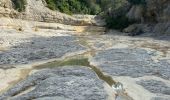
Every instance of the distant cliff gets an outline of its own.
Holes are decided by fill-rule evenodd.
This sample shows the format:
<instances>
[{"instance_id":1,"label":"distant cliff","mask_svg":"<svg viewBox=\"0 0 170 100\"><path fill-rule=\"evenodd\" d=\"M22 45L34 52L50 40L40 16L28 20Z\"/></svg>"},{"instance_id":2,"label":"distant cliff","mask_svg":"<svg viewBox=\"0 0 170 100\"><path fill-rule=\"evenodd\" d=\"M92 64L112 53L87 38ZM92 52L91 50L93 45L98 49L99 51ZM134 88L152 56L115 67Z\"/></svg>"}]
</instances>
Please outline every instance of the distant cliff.
<instances>
[{"instance_id":1,"label":"distant cliff","mask_svg":"<svg viewBox=\"0 0 170 100\"><path fill-rule=\"evenodd\" d=\"M170 0L131 0L120 0L123 1L127 1L127 2L122 4L118 9L114 9L114 7L110 8L106 13L105 11L105 16L109 16L110 17L108 21L110 26L115 27L115 23L120 24L118 28L122 28L121 26L123 25L127 25L124 27L125 29L122 31L127 32L133 34L131 35L140 34L146 32L152 32L157 33L170 34ZM125 18L123 19L119 19L121 18ZM126 18L128 19L124 20ZM116 21L119 20L118 22ZM117 1L119 0L115 0ZM126 26L127 28L125 28ZM130 21L127 21L128 20ZM127 27L128 26L130 27Z\"/></svg>"},{"instance_id":2,"label":"distant cliff","mask_svg":"<svg viewBox=\"0 0 170 100\"><path fill-rule=\"evenodd\" d=\"M73 25L96 25L97 23L94 18L95 17L91 17L94 19L88 18L90 19L84 19L84 17L75 18L75 17L65 14L62 13L57 11L53 11L48 8L47 7L47 2L46 4L45 0L0 0L0 17L7 17L20 19L36 21L45 22L59 23Z\"/></svg>"}]
</instances>

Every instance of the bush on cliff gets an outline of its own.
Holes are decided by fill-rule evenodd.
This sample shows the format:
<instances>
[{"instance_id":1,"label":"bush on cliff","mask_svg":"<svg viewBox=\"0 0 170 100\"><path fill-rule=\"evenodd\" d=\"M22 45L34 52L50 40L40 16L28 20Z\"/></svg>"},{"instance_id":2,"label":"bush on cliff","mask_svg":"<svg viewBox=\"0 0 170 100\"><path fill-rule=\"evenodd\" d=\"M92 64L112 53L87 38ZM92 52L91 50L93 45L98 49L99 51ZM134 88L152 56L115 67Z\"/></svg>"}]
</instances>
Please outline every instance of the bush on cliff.
<instances>
[{"instance_id":1,"label":"bush on cliff","mask_svg":"<svg viewBox=\"0 0 170 100\"><path fill-rule=\"evenodd\" d=\"M77 14L96 14L100 12L101 10L99 5L97 4L95 0L46 0L47 4L47 7L53 10L59 10L61 12L69 14L74 14L72 13Z\"/></svg>"},{"instance_id":2,"label":"bush on cliff","mask_svg":"<svg viewBox=\"0 0 170 100\"><path fill-rule=\"evenodd\" d=\"M128 20L128 19L125 15L123 16L119 16L115 18L109 17L110 16L106 17L106 27L109 28L115 29L122 30L127 27L133 23L135 22Z\"/></svg>"},{"instance_id":3,"label":"bush on cliff","mask_svg":"<svg viewBox=\"0 0 170 100\"><path fill-rule=\"evenodd\" d=\"M24 11L25 10L25 6L27 2L25 1L27 0L12 0L12 1L14 5L14 9L15 9L20 12Z\"/></svg>"}]
</instances>

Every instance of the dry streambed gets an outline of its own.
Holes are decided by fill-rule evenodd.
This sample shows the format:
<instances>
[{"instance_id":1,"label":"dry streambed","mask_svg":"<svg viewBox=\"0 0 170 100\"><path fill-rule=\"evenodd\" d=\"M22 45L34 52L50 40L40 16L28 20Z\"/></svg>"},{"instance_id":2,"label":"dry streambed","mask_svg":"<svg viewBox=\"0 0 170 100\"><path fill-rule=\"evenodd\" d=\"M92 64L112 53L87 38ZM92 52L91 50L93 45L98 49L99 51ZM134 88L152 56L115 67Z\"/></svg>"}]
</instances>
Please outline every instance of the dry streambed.
<instances>
[{"instance_id":1,"label":"dry streambed","mask_svg":"<svg viewBox=\"0 0 170 100\"><path fill-rule=\"evenodd\" d=\"M61 35L63 32L56 32L61 34L59 35L54 31L50 31L50 34L37 32L31 33L2 31L1 44L1 48L9 48L6 50L1 50L0 55L0 60L1 68L0 73L2 77L0 78L1 84L1 92L0 99L22 100L24 99L49 100L55 100L56 98L59 100L70 100L74 99L83 100L87 99L92 100L102 100L106 99L113 100L160 100L158 99L165 100L170 98L169 80L170 78L169 71L170 67L169 60L169 52L170 42L168 41L155 40L150 38L135 38L123 36L102 35L94 36L71 36L64 32L65 36Z\"/></svg>"}]
</instances>

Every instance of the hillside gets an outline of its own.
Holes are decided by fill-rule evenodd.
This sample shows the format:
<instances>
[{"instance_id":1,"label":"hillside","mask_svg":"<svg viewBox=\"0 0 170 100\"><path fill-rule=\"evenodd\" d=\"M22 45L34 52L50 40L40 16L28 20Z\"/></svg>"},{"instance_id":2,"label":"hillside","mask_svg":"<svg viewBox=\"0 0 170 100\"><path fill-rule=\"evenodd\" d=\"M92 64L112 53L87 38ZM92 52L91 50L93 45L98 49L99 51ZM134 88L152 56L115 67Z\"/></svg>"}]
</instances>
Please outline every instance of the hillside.
<instances>
[{"instance_id":1,"label":"hillside","mask_svg":"<svg viewBox=\"0 0 170 100\"><path fill-rule=\"evenodd\" d=\"M0 9L2 9L0 13L0 16L15 18L20 19L28 20L32 21L49 22L60 23L74 25L88 25L95 24L95 19L93 20L83 19L83 17L78 19L69 15L61 13L58 11L53 11L48 8L46 2L42 0L29 0L21 2L18 2L21 0L13 0L13 2L9 0L5 1L6 0L1 0L0 7ZM17 3L14 3L15 2Z\"/></svg>"},{"instance_id":2,"label":"hillside","mask_svg":"<svg viewBox=\"0 0 170 100\"><path fill-rule=\"evenodd\" d=\"M22 19L27 20L31 20L45 22L54 22L73 25L98 25L102 26L105 25L104 22L100 21L101 19L106 21L106 26L107 28L116 29L127 33L131 33L128 35L138 35L144 33L169 34L170 34L169 28L170 14L170 8L169 10L170 1L168 0L156 0L152 1L148 0L138 0L140 1L132 0L102 0L104 1L98 0L61 0L57 1L53 0L26 0L28 1L20 0L12 0L12 2L9 0L4 2L3 0L2 0L1 7L1 12L0 16L8 16L14 18ZM97 17L85 17L83 16L75 17L74 14L99 14L101 18ZM66 13L71 15L62 14ZM64 13L59 13L62 12Z\"/></svg>"},{"instance_id":3,"label":"hillside","mask_svg":"<svg viewBox=\"0 0 170 100\"><path fill-rule=\"evenodd\" d=\"M128 2L123 4L119 8L115 9L115 7L111 7L111 9L107 11L106 12L104 16L108 19L107 25L108 23L109 28L112 28L121 29L121 31L129 33L129 35L138 35L144 33L154 33L158 35L165 34L170 34L170 26L170 1L168 0L127 0ZM122 1L126 1L126 0L122 0Z\"/></svg>"}]
</instances>

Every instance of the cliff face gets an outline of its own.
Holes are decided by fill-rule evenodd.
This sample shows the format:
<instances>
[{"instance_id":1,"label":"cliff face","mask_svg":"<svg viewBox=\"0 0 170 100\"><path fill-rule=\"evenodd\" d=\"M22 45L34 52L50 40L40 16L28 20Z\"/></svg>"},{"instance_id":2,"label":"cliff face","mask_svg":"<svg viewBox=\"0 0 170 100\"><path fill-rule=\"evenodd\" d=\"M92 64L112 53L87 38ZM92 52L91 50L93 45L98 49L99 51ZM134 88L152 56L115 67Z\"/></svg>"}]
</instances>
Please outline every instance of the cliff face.
<instances>
[{"instance_id":1,"label":"cliff face","mask_svg":"<svg viewBox=\"0 0 170 100\"><path fill-rule=\"evenodd\" d=\"M170 21L170 1L168 0L146 0L146 15L145 13L146 17L147 17L151 19L154 19L155 22L165 22ZM146 19L147 21L147 18Z\"/></svg>"},{"instance_id":2,"label":"cliff face","mask_svg":"<svg viewBox=\"0 0 170 100\"><path fill-rule=\"evenodd\" d=\"M137 23L130 26L125 29L124 28L124 32L139 34L138 33L146 32L165 33L169 34L170 32L170 1L168 0L145 0L145 5L129 5L131 4L126 1L128 0L121 0L124 1L119 9L110 10L110 8L107 13L107 16L111 16L113 17L117 16L126 15L129 19L138 21L137 22ZM0 0L0 17L7 17L21 19L34 21L45 22L59 23L73 25L101 25L101 24L100 20L96 20L95 17L87 18L83 16L76 17L65 14L55 11L53 11L46 7L47 5L45 1L46 0L26 0L25 10L21 12L19 12L13 8L15 6L12 2L12 0Z\"/></svg>"},{"instance_id":3,"label":"cliff face","mask_svg":"<svg viewBox=\"0 0 170 100\"><path fill-rule=\"evenodd\" d=\"M68 15L60 13L60 12L53 11L49 9L45 6L45 1L43 0L27 0L27 4L26 7L25 12L21 15L20 16L21 19L32 20L46 22L54 22L68 24L81 25L79 24L83 23L83 21L82 20L78 20ZM84 24L88 24L88 22L84 22L84 23Z\"/></svg>"},{"instance_id":4,"label":"cliff face","mask_svg":"<svg viewBox=\"0 0 170 100\"><path fill-rule=\"evenodd\" d=\"M151 28L150 30L156 33L170 34L170 1L168 0L146 0L147 4L147 11L146 15L148 16L149 20L150 22L150 20L156 23L155 24L152 28L151 26L152 30ZM146 21L148 20L147 18Z\"/></svg>"},{"instance_id":5,"label":"cliff face","mask_svg":"<svg viewBox=\"0 0 170 100\"><path fill-rule=\"evenodd\" d=\"M127 14L127 16L131 19L139 19L137 20L141 19L142 16L143 18L143 22L148 23L152 23L165 22L170 21L170 1L168 0L146 0L145 2L147 3L143 5L133 5Z\"/></svg>"},{"instance_id":6,"label":"cliff face","mask_svg":"<svg viewBox=\"0 0 170 100\"><path fill-rule=\"evenodd\" d=\"M12 17L12 18L16 17L17 13L18 12L14 10L12 4L11 0L0 0L0 17Z\"/></svg>"},{"instance_id":7,"label":"cliff face","mask_svg":"<svg viewBox=\"0 0 170 100\"><path fill-rule=\"evenodd\" d=\"M14 10L14 5L11 0L0 0L0 17L7 17L21 19L35 21L46 22L50 22L66 24L73 25L93 25L97 23L93 20L87 20L80 18L78 19L72 16L68 15L55 11L53 11L46 7L46 3L45 0L26 0L25 10L21 12Z\"/></svg>"},{"instance_id":8,"label":"cliff face","mask_svg":"<svg viewBox=\"0 0 170 100\"><path fill-rule=\"evenodd\" d=\"M9 0L0 0L0 7L8 8L12 8L12 2Z\"/></svg>"},{"instance_id":9,"label":"cliff face","mask_svg":"<svg viewBox=\"0 0 170 100\"><path fill-rule=\"evenodd\" d=\"M130 20L133 22L135 22L134 24L129 26L129 27L124 29L124 32L133 33L131 34L136 33L133 35L140 33L140 34L144 32L164 33L170 34L170 0L145 0L145 3L139 2L136 4L135 4L130 0L126 0L124 1L129 1L129 3L125 3L121 5L122 6L117 9L114 9L114 7L110 10L109 8L108 12L105 13L106 16L110 16L113 20L114 19L121 16L125 16ZM125 0L121 0L123 1ZM129 24L131 24L130 22ZM120 21L121 23L121 20Z\"/></svg>"},{"instance_id":10,"label":"cliff face","mask_svg":"<svg viewBox=\"0 0 170 100\"><path fill-rule=\"evenodd\" d=\"M149 32L165 34L170 34L170 1L168 0L146 0L146 4L142 6L140 5L136 5L131 7L131 10L127 13L128 17L128 18L138 20L140 21L140 24L134 24L125 29L124 28L124 32L128 32L133 34L133 33L137 34L143 32Z\"/></svg>"}]
</instances>

